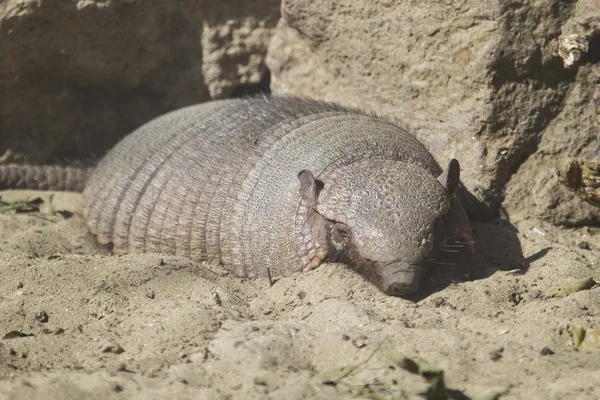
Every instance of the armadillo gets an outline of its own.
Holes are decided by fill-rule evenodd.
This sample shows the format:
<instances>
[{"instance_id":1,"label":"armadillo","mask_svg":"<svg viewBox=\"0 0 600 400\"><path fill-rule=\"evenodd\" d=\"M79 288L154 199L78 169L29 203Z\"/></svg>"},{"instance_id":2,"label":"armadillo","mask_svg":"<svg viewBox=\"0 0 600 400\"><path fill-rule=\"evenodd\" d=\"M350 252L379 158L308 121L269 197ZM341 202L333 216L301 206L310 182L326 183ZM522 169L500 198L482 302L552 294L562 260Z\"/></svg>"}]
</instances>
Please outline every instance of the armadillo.
<instances>
[{"instance_id":1,"label":"armadillo","mask_svg":"<svg viewBox=\"0 0 600 400\"><path fill-rule=\"evenodd\" d=\"M455 193L459 182L459 163L452 159L444 171L416 138L391 120L363 111L325 102L285 97L258 97L213 101L180 109L154 119L122 139L99 163L89 175L76 168L0 166L0 187L34 186L51 189L83 189L85 221L100 243L112 243L114 253L157 252L186 256L194 260L216 260L232 273L240 277L279 276L314 269L326 261L345 263L390 295L405 296L418 290L421 273L428 268L456 268L456 262L443 262L443 254L460 253L461 271L470 271L473 255L472 234L468 219Z\"/></svg>"}]
</instances>

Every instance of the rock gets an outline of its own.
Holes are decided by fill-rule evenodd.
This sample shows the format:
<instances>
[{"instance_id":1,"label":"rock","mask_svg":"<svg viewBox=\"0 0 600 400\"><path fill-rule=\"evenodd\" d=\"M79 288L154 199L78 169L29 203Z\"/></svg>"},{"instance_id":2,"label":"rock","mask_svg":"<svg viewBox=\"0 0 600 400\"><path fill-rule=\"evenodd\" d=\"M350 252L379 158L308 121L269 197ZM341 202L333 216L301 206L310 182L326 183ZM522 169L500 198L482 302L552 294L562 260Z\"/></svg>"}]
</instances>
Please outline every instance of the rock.
<instances>
[{"instance_id":1,"label":"rock","mask_svg":"<svg viewBox=\"0 0 600 400\"><path fill-rule=\"evenodd\" d=\"M559 111L548 123L541 135L537 145L537 151L522 164L507 187L506 202L509 212L527 217L536 217L558 225L574 226L583 225L596 225L600 223L600 217L592 205L582 201L559 182L569 180L568 171L564 167L570 159L575 157L582 160L597 160L599 150L600 126L600 103L594 101L600 98L600 58L598 37L600 37L600 0L579 0L565 16L558 41L577 36L580 43L584 39L589 42L589 51L571 66L573 80L564 90L564 97L559 107Z\"/></svg>"},{"instance_id":2,"label":"rock","mask_svg":"<svg viewBox=\"0 0 600 400\"><path fill-rule=\"evenodd\" d=\"M558 224L598 223L591 207L583 207L566 188L559 187L558 166L564 155L592 151L598 131L591 114L596 112L591 101L592 77L599 65L588 62L594 50L580 61L579 68L565 69L562 59L553 55L550 38L560 37L567 20L585 18L590 49L594 49L594 17L600 8L599 0L580 0L576 4L547 1L519 3L507 1L463 1L450 3L371 1L355 2L351 0L312 2L301 0L284 0L282 7L282 18L269 47L267 64L272 74L271 88L274 93L285 93L337 101L346 105L372 109L401 122L423 141L442 163L453 157L460 158L465 186L494 208L507 197L508 212L528 216L533 215ZM532 196L533 188L541 190L537 196Z\"/></svg>"},{"instance_id":3,"label":"rock","mask_svg":"<svg viewBox=\"0 0 600 400\"><path fill-rule=\"evenodd\" d=\"M588 54L589 48L589 41L584 35L576 34L569 34L567 35L561 35L553 44L554 49L553 54L562 58L565 68L571 68L577 66L580 61Z\"/></svg>"},{"instance_id":4,"label":"rock","mask_svg":"<svg viewBox=\"0 0 600 400\"><path fill-rule=\"evenodd\" d=\"M268 91L268 72L264 60L268 43L277 20L274 12L269 18L261 19L251 17L235 20L219 21L215 23L207 22L203 25L202 46L203 73L211 98L215 99L231 97L237 91L243 95L245 87L262 84L264 89Z\"/></svg>"},{"instance_id":5,"label":"rock","mask_svg":"<svg viewBox=\"0 0 600 400\"><path fill-rule=\"evenodd\" d=\"M10 0L0 8L0 52L3 62L0 77L0 130L2 134L0 145L0 162L24 160L41 163L59 160L65 157L100 156L122 136L148 120L169 110L217 97L226 97L237 91L242 93L264 82L266 69L264 61L268 40L279 16L279 1L273 0L253 1L251 6L243 1L204 1L192 6L186 1L151 0L142 2L122 0L102 1L67 1L53 7L45 2L26 2Z\"/></svg>"},{"instance_id":6,"label":"rock","mask_svg":"<svg viewBox=\"0 0 600 400\"><path fill-rule=\"evenodd\" d=\"M563 183L579 197L583 200L596 207L600 207L600 163L594 162L589 162L578 160L569 160L569 161L566 167L562 172L564 178Z\"/></svg>"}]
</instances>

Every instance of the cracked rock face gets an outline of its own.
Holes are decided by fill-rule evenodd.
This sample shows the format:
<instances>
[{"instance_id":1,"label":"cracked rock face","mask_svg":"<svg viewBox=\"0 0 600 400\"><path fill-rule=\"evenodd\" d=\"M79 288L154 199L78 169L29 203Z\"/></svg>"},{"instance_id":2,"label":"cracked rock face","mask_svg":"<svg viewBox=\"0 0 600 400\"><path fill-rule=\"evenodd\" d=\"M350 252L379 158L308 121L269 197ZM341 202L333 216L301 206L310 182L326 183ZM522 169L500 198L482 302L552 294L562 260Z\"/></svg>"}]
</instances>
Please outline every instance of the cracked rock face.
<instances>
[{"instance_id":1,"label":"cracked rock face","mask_svg":"<svg viewBox=\"0 0 600 400\"><path fill-rule=\"evenodd\" d=\"M599 0L582 0L575 2L536 1L516 4L508 1L462 1L449 3L372 1L355 2L350 0L316 2L285 0L282 6L282 18L270 46L267 61L272 74L272 91L333 100L349 105L373 109L398 120L425 142L442 164L453 156L461 161L463 181L479 198L494 206L503 201L511 214L540 217L557 224L575 225L600 222L592 207L579 201L559 183L558 167L567 156L598 157L597 144L598 129L592 97L594 74L600 73L597 57ZM589 54L580 57L576 68L565 68L562 59L553 54L552 40L571 33L589 40Z\"/></svg>"}]
</instances>

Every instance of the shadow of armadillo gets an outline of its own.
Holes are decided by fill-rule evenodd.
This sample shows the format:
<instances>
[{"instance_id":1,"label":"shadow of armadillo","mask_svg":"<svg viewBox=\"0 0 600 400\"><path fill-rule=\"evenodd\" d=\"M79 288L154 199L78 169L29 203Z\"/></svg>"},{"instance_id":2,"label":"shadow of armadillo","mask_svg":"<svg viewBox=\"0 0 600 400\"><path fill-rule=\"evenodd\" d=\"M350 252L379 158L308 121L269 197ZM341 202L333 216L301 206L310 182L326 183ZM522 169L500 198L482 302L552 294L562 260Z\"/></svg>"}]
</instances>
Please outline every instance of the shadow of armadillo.
<instances>
[{"instance_id":1,"label":"shadow of armadillo","mask_svg":"<svg viewBox=\"0 0 600 400\"><path fill-rule=\"evenodd\" d=\"M472 269L467 271L459 262L459 256L455 263L450 254L446 260L449 268L434 268L425 272L419 292L412 295L409 299L416 302L420 301L449 286L464 281L485 279L500 271L512 271L516 274L523 274L527 273L530 263L545 256L549 249L544 249L529 257L523 255L522 247L517 234L517 228L506 218L496 217L492 219L485 219L471 220L475 253Z\"/></svg>"}]
</instances>

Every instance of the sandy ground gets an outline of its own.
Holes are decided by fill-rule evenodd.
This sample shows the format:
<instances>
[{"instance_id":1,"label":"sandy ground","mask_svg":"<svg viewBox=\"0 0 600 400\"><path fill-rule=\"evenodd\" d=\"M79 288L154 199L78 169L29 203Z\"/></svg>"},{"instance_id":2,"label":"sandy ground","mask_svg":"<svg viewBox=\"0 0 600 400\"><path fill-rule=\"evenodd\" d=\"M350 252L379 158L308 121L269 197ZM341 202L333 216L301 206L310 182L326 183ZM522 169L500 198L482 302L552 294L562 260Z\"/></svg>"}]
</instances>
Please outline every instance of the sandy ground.
<instances>
[{"instance_id":1,"label":"sandy ground","mask_svg":"<svg viewBox=\"0 0 600 400\"><path fill-rule=\"evenodd\" d=\"M426 361L444 370L446 383L456 398L478 398L488 394L503 393L501 399L600 399L600 353L577 351L566 326L574 322L587 328L600 328L600 287L559 298L543 297L570 279L591 277L600 282L600 233L592 231L568 231L530 220L474 224L480 280L453 285L416 302L386 296L340 265L324 265L316 271L278 280L271 288L266 280L249 281L228 276L220 267L195 263L183 258L152 254L113 256L95 244L81 217L81 196L67 193L55 195L55 209L72 211L74 216L0 215L0 337L15 330L32 336L0 339L0 399L150 399L154 398L209 399L332 399L363 398L369 391L387 398L414 398L428 386L422 378L393 365L385 355L391 349L418 361ZM350 364L359 366L335 385L325 380L323 372ZM576 244L585 239L593 250L580 249Z\"/></svg>"}]
</instances>

